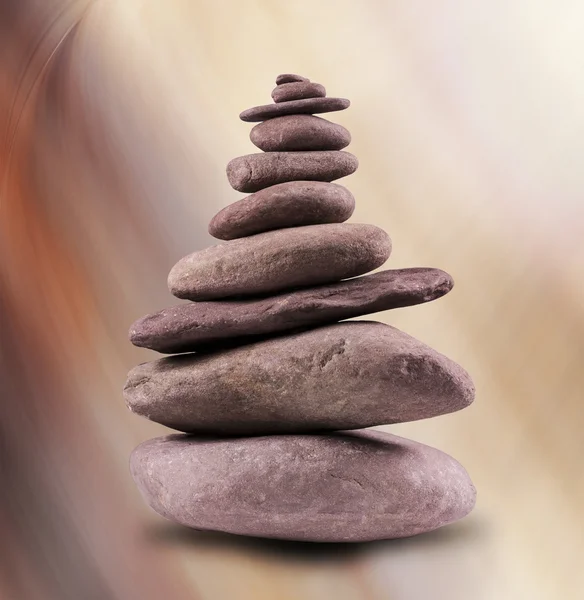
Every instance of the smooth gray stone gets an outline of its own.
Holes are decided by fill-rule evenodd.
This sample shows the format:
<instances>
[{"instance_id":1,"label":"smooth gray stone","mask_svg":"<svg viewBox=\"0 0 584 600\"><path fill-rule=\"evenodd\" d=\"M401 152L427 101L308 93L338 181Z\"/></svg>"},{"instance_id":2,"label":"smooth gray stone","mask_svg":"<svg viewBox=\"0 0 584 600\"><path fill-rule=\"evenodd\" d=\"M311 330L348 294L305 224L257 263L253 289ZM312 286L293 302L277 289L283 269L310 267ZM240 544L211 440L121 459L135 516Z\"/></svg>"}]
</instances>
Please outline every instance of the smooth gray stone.
<instances>
[{"instance_id":1,"label":"smooth gray stone","mask_svg":"<svg viewBox=\"0 0 584 600\"><path fill-rule=\"evenodd\" d=\"M173 267L168 278L168 285L172 294L180 298L194 300L209 300L233 297L267 294L303 286L310 286L329 283L364 274L382 265L391 253L391 240L383 230L371 225L349 223L315 225L278 230L226 242L186 256Z\"/></svg>"},{"instance_id":2,"label":"smooth gray stone","mask_svg":"<svg viewBox=\"0 0 584 600\"><path fill-rule=\"evenodd\" d=\"M271 94L272 98L276 103L309 98L322 97L326 97L326 89L321 84L310 82L289 82L291 83L278 84Z\"/></svg>"},{"instance_id":3,"label":"smooth gray stone","mask_svg":"<svg viewBox=\"0 0 584 600\"><path fill-rule=\"evenodd\" d=\"M279 74L276 79L276 84L279 85L295 82L307 82L311 81L307 78L296 74Z\"/></svg>"},{"instance_id":4,"label":"smooth gray stone","mask_svg":"<svg viewBox=\"0 0 584 600\"><path fill-rule=\"evenodd\" d=\"M340 151L315 151L311 152L271 152L251 154L235 158L228 163L226 171L230 185L235 189L242 192L251 193L276 184L298 180L310 180L330 182L351 174L356 171L358 164L357 158L348 152Z\"/></svg>"},{"instance_id":5,"label":"smooth gray stone","mask_svg":"<svg viewBox=\"0 0 584 600\"><path fill-rule=\"evenodd\" d=\"M248 109L244 111L240 114L240 119L247 122L254 122L261 121L280 116L292 114L315 114L339 111L347 108L351 105L349 99L324 97L325 98L311 98L277 103L259 106Z\"/></svg>"},{"instance_id":6,"label":"smooth gray stone","mask_svg":"<svg viewBox=\"0 0 584 600\"><path fill-rule=\"evenodd\" d=\"M243 435L278 433L297 433L325 430L353 429L429 418L463 409L474 400L474 386L467 372L453 361L396 328L378 322L348 321L208 354L189 354L162 359L137 366L129 374L123 394L131 411L164 425L184 432Z\"/></svg>"},{"instance_id":7,"label":"smooth gray stone","mask_svg":"<svg viewBox=\"0 0 584 600\"><path fill-rule=\"evenodd\" d=\"M264 121L253 127L250 133L250 138L253 144L265 152L285 151L341 150L350 144L351 138L349 131L342 126L322 118L311 115L289 115Z\"/></svg>"},{"instance_id":8,"label":"smooth gray stone","mask_svg":"<svg viewBox=\"0 0 584 600\"><path fill-rule=\"evenodd\" d=\"M218 439L176 435L150 440L137 447L131 457L131 473L147 504L163 517L192 528L250 536L314 542L355 542L407 537L433 530L465 517L475 506L476 491L465 469L449 455L428 446L377 430L316 435L292 435L228 439Z\"/></svg>"},{"instance_id":9,"label":"smooth gray stone","mask_svg":"<svg viewBox=\"0 0 584 600\"><path fill-rule=\"evenodd\" d=\"M344 222L353 214L356 200L347 188L334 183L311 181L292 181L268 187L229 205L218 213L210 222L209 233L215 237L224 240L229 240L277 229L317 224L336 223Z\"/></svg>"},{"instance_id":10,"label":"smooth gray stone","mask_svg":"<svg viewBox=\"0 0 584 600\"><path fill-rule=\"evenodd\" d=\"M130 339L135 345L166 353L186 352L208 347L212 343L243 338L242 343L252 342L259 336L320 325L390 309L413 305L434 300L446 294L453 286L452 278L442 270L430 268L411 268L385 271L332 284L298 290L261 299L200 302L177 305L139 319L130 329Z\"/></svg>"}]
</instances>

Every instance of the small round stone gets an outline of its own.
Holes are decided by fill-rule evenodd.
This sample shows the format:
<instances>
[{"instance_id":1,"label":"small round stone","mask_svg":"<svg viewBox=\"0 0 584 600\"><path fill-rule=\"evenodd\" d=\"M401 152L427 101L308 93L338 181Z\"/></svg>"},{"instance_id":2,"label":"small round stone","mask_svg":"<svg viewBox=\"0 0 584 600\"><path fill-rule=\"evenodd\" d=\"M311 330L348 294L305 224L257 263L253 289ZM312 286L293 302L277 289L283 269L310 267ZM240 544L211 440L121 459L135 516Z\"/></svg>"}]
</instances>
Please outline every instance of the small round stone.
<instances>
[{"instance_id":1,"label":"small round stone","mask_svg":"<svg viewBox=\"0 0 584 600\"><path fill-rule=\"evenodd\" d=\"M330 182L354 173L358 166L358 159L350 153L342 151L313 151L311 152L270 152L253 154L235 158L228 163L226 171L230 185L238 191L249 193L256 192L264 188L289 181L306 180Z\"/></svg>"},{"instance_id":2,"label":"small round stone","mask_svg":"<svg viewBox=\"0 0 584 600\"><path fill-rule=\"evenodd\" d=\"M326 90L321 84L309 82L295 82L293 83L287 83L277 86L272 92L272 99L277 103L288 101L310 98L322 97L326 97Z\"/></svg>"},{"instance_id":3,"label":"small round stone","mask_svg":"<svg viewBox=\"0 0 584 600\"><path fill-rule=\"evenodd\" d=\"M181 259L172 269L167 282L171 293L180 298L194 300L208 300L250 295L266 294L297 287L329 283L366 273L382 265L391 253L391 242L387 234L379 228L371 225L342 223L306 226L272 231L231 241L196 252Z\"/></svg>"},{"instance_id":4,"label":"small round stone","mask_svg":"<svg viewBox=\"0 0 584 600\"><path fill-rule=\"evenodd\" d=\"M465 469L452 457L434 448L387 433L376 431L357 431L315 435L289 435L228 439L175 435L149 440L134 450L130 463L131 473L144 499L151 508L164 517L189 527L251 536L314 542L355 542L407 537L436 529L466 516L475 506L476 491Z\"/></svg>"},{"instance_id":5,"label":"small round stone","mask_svg":"<svg viewBox=\"0 0 584 600\"><path fill-rule=\"evenodd\" d=\"M139 319L130 329L130 339L135 345L166 353L190 352L228 341L251 343L263 336L287 331L319 326L376 312L432 301L448 293L453 285L452 278L442 270L430 268L409 268L384 271L331 284L307 288L258 299L202 302L192 302L171 307Z\"/></svg>"},{"instance_id":6,"label":"small round stone","mask_svg":"<svg viewBox=\"0 0 584 600\"><path fill-rule=\"evenodd\" d=\"M314 181L292 181L268 187L229 205L217 214L210 222L209 233L218 239L227 240L235 239L271 230L308 225L330 223L340 223L345 221L352 215L355 205L354 197L348 189L338 184Z\"/></svg>"},{"instance_id":7,"label":"small round stone","mask_svg":"<svg viewBox=\"0 0 584 600\"><path fill-rule=\"evenodd\" d=\"M295 74L279 74L276 79L276 84L279 85L296 82L309 82L309 79L299 75Z\"/></svg>"},{"instance_id":8,"label":"small round stone","mask_svg":"<svg viewBox=\"0 0 584 600\"><path fill-rule=\"evenodd\" d=\"M247 122L257 122L280 116L291 114L314 114L331 112L343 110L350 106L350 100L339 98L323 97L325 98L309 98L253 107L244 111L240 115L240 119Z\"/></svg>"},{"instance_id":9,"label":"small round stone","mask_svg":"<svg viewBox=\"0 0 584 600\"><path fill-rule=\"evenodd\" d=\"M351 140L351 136L348 130L340 125L316 116L300 114L278 117L263 122L253 127L250 133L250 139L255 146L266 152L282 151L340 150L348 146Z\"/></svg>"}]
</instances>

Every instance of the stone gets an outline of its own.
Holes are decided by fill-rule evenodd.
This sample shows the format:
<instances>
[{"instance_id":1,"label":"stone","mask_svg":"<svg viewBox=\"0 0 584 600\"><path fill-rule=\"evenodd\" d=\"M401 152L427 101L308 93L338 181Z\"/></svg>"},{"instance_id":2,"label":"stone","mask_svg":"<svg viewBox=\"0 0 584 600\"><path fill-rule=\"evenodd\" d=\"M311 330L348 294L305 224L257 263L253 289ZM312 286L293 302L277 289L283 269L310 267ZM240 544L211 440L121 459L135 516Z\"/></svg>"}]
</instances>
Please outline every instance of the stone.
<instances>
[{"instance_id":1,"label":"stone","mask_svg":"<svg viewBox=\"0 0 584 600\"><path fill-rule=\"evenodd\" d=\"M209 300L241 296L268 294L297 287L324 284L364 274L382 265L391 253L391 240L383 230L372 225L343 223L315 225L271 231L213 246L186 256L173 267L168 278L170 292L179 298L193 300Z\"/></svg>"},{"instance_id":2,"label":"stone","mask_svg":"<svg viewBox=\"0 0 584 600\"><path fill-rule=\"evenodd\" d=\"M124 395L130 410L160 424L188 433L228 435L248 435L353 429L419 420L457 411L466 407L474 400L474 386L467 372L456 363L400 330L382 323L362 321L347 321L221 351L164 358L137 366L129 373Z\"/></svg>"},{"instance_id":3,"label":"stone","mask_svg":"<svg viewBox=\"0 0 584 600\"><path fill-rule=\"evenodd\" d=\"M243 237L271 230L306 225L344 222L352 215L355 205L355 199L348 189L338 184L314 181L292 181L268 187L229 205L217 214L210 222L209 233L218 239L229 240Z\"/></svg>"},{"instance_id":4,"label":"stone","mask_svg":"<svg viewBox=\"0 0 584 600\"><path fill-rule=\"evenodd\" d=\"M321 84L310 82L292 82L277 85L277 87L273 90L271 95L274 102L278 103L282 102L309 98L324 97L326 96L326 90Z\"/></svg>"},{"instance_id":5,"label":"stone","mask_svg":"<svg viewBox=\"0 0 584 600\"><path fill-rule=\"evenodd\" d=\"M130 462L131 473L146 503L163 517L195 529L259 537L312 542L358 542L407 537L437 529L465 517L475 506L476 491L465 469L449 455L420 443L379 431L358 431L316 435L295 435L226 439L173 435L146 441L133 451Z\"/></svg>"},{"instance_id":6,"label":"stone","mask_svg":"<svg viewBox=\"0 0 584 600\"><path fill-rule=\"evenodd\" d=\"M350 106L350 101L346 99L325 97L326 98L309 98L253 107L244 111L240 115L240 119L247 122L254 122L261 121L280 116L292 114L312 114L332 112L343 110Z\"/></svg>"},{"instance_id":7,"label":"stone","mask_svg":"<svg viewBox=\"0 0 584 600\"><path fill-rule=\"evenodd\" d=\"M348 146L351 141L350 133L342 126L322 118L309 115L288 115L268 120L254 126L250 133L250 139L255 146L266 152L286 151L340 150Z\"/></svg>"},{"instance_id":8,"label":"stone","mask_svg":"<svg viewBox=\"0 0 584 600\"><path fill-rule=\"evenodd\" d=\"M310 80L302 76L294 74L279 74L276 79L276 84L279 85L295 82L309 82Z\"/></svg>"},{"instance_id":9,"label":"stone","mask_svg":"<svg viewBox=\"0 0 584 600\"><path fill-rule=\"evenodd\" d=\"M316 151L312 152L272 152L252 154L235 158L228 163L226 171L230 185L238 191L249 193L277 184L297 180L312 180L329 182L350 175L358 168L358 160L354 155L343 151Z\"/></svg>"},{"instance_id":10,"label":"stone","mask_svg":"<svg viewBox=\"0 0 584 600\"><path fill-rule=\"evenodd\" d=\"M452 278L442 270L430 268L410 268L384 271L327 285L303 289L259 299L199 302L178 305L144 317L136 322L130 329L130 339L135 345L166 353L177 353L205 349L211 344L239 339L241 343L250 343L265 335L321 325L386 310L432 301L446 294L453 286Z\"/></svg>"}]
</instances>

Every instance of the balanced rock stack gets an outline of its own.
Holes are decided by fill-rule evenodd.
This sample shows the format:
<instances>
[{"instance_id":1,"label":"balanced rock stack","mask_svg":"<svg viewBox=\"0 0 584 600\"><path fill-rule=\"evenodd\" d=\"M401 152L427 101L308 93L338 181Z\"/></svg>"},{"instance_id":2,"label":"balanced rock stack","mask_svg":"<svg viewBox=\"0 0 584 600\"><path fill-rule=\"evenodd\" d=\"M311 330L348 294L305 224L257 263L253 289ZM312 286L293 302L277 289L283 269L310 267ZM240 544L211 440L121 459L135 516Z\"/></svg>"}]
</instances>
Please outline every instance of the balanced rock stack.
<instances>
[{"instance_id":1,"label":"balanced rock stack","mask_svg":"<svg viewBox=\"0 0 584 600\"><path fill-rule=\"evenodd\" d=\"M324 88L298 75L279 75L271 104L242 112L243 121L260 121L251 131L251 141L264 152L233 159L226 168L229 181L236 190L252 194L223 209L210 223L210 234L226 242L186 256L172 268L167 282L173 295L191 301L142 318L131 327L132 343L164 353L185 353L140 365L130 372L124 394L131 411L184 433L143 442L131 456L131 472L148 504L164 517L194 528L254 536L311 541L361 541L409 536L441 527L466 515L475 503L475 490L463 466L441 451L384 432L358 429L427 418L463 409L473 401L474 387L467 373L457 364L396 328L378 322L344 319L433 300L447 293L454 283L448 274L435 268L408 268L363 275L381 266L390 255L391 241L384 231L372 225L344 223L354 211L354 198L346 188L330 182L356 171L358 159L343 150L351 140L346 128L314 115L348 108L349 100L326 97Z\"/></svg>"}]
</instances>

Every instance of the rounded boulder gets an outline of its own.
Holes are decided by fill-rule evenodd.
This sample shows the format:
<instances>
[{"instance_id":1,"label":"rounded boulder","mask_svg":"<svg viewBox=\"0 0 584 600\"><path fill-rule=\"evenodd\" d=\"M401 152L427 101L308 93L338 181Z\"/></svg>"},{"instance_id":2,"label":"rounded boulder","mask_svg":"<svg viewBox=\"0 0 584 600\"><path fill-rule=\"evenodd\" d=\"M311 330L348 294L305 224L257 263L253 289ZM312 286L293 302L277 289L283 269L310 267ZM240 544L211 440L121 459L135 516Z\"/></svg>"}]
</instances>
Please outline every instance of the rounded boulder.
<instances>
[{"instance_id":1,"label":"rounded boulder","mask_svg":"<svg viewBox=\"0 0 584 600\"><path fill-rule=\"evenodd\" d=\"M441 451L391 434L374 431L359 431L317 435L299 435L222 439L177 435L149 440L134 450L130 463L131 473L147 504L163 517L192 528L250 536L312 542L355 542L407 537L433 530L463 518L475 507L476 491L465 469L454 459Z\"/></svg>"}]
</instances>

